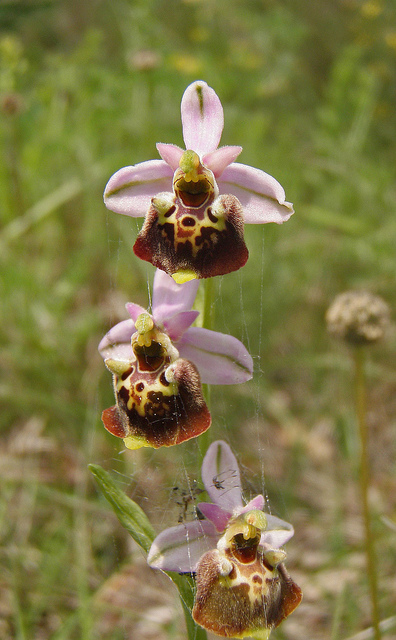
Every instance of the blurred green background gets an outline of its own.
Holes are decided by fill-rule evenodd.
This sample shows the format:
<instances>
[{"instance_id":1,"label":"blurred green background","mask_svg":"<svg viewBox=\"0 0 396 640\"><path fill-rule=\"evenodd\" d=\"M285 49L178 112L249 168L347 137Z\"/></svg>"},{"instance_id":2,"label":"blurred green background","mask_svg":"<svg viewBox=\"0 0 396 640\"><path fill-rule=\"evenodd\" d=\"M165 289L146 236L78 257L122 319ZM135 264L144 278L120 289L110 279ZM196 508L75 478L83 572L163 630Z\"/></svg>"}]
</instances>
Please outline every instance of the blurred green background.
<instances>
[{"instance_id":1,"label":"blurred green background","mask_svg":"<svg viewBox=\"0 0 396 640\"><path fill-rule=\"evenodd\" d=\"M241 162L262 168L280 181L297 212L286 225L249 226L244 230L251 257L243 270L215 280L215 329L233 334L247 345L255 360L255 378L244 386L212 388L210 439L224 438L233 446L242 466L246 498L264 490L272 512L294 523L296 534L289 546L288 569L306 593L302 606L272 635L278 640L347 639L370 624L358 489L356 483L358 448L355 432L351 359L347 349L327 336L323 315L335 295L348 288L363 288L383 296L395 310L396 188L395 178L396 6L383 0L0 0L0 309L1 371L0 636L6 640L159 640L184 638L182 614L175 593L164 578L150 570L97 491L86 466L93 461L112 471L126 491L144 507L158 531L177 522L189 482L200 479L197 441L169 450L128 452L101 426L100 411L114 403L111 382L96 347L108 327L127 316L123 305L129 300L147 306L154 269L133 256L132 247L141 221L107 212L101 198L107 179L122 166L157 157L155 142L182 144L179 101L188 83L202 78L219 93L226 114L222 144L243 145ZM396 610L396 410L395 332L391 329L387 341L370 351L368 420L371 432L372 502L379 557L381 618L389 618ZM183 511L192 518L192 500ZM383 638L396 638L394 628Z\"/></svg>"}]
</instances>

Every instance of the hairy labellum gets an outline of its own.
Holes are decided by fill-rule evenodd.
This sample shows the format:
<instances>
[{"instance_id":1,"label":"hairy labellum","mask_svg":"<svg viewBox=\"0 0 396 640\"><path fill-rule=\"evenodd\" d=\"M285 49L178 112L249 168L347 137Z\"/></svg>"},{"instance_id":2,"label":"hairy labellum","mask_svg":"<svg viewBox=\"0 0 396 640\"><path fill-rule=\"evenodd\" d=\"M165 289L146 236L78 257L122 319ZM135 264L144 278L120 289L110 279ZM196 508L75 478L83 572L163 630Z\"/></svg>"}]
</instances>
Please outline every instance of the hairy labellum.
<instances>
[{"instance_id":1,"label":"hairy labellum","mask_svg":"<svg viewBox=\"0 0 396 640\"><path fill-rule=\"evenodd\" d=\"M267 552L259 544L259 538L245 540L242 536L235 536L233 543L223 550L218 549L207 552L200 560L197 567L197 591L193 613L194 620L205 629L223 637L242 638L249 636L261 640L266 640L273 629L297 607L301 600L302 594L300 589L289 576L283 564L279 562L283 552L271 550Z\"/></svg>"},{"instance_id":2,"label":"hairy labellum","mask_svg":"<svg viewBox=\"0 0 396 640\"><path fill-rule=\"evenodd\" d=\"M150 262L170 275L180 273L191 273L191 277L204 278L225 274L240 268L245 264L248 258L248 251L244 241L244 228L242 208L237 198L231 195L223 195L215 199L205 194L192 194L189 199L183 192L183 198L169 194L153 198L152 203L134 246L134 252L140 258ZM196 207L191 206L194 201L200 204ZM203 197L204 203L199 203Z\"/></svg>"},{"instance_id":3,"label":"hairy labellum","mask_svg":"<svg viewBox=\"0 0 396 640\"><path fill-rule=\"evenodd\" d=\"M104 363L112 373L116 400L116 405L104 411L102 417L105 428L114 435L123 438L127 448L135 449L145 446L157 448L163 446L171 446L197 436L209 428L211 421L210 414L202 395L200 377L196 368L190 361L180 358L178 353L171 343L168 336L157 329L148 314L142 314L136 323L138 330L132 337L132 347L135 358L129 361L121 361L108 358Z\"/></svg>"}]
</instances>

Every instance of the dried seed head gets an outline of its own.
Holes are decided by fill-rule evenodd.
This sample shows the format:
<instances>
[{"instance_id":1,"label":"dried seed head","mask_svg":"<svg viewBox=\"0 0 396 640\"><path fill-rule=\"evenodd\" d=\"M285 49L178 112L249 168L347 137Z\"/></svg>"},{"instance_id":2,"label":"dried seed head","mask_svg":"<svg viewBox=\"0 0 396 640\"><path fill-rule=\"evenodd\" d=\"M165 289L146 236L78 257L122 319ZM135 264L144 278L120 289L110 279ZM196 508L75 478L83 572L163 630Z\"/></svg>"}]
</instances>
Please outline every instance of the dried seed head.
<instances>
[{"instance_id":1,"label":"dried seed head","mask_svg":"<svg viewBox=\"0 0 396 640\"><path fill-rule=\"evenodd\" d=\"M388 305L383 299L368 292L360 291L348 291L337 296L327 311L326 316L327 325L329 332L342 339L354 345L363 345L373 343L383 338L390 321L390 311Z\"/></svg>"}]
</instances>

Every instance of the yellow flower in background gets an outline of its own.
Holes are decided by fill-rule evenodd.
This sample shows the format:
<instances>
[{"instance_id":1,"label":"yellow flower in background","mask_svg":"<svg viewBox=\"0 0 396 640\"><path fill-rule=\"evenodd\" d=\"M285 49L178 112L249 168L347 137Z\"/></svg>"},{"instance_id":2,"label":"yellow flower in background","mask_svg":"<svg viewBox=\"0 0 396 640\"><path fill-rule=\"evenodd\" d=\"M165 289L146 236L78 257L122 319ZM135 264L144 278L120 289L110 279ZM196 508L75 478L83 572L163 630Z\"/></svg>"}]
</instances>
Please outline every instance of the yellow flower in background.
<instances>
[{"instance_id":1,"label":"yellow flower in background","mask_svg":"<svg viewBox=\"0 0 396 640\"><path fill-rule=\"evenodd\" d=\"M388 31L385 35L385 41L388 47L392 49L396 50L396 30L390 30L392 31Z\"/></svg>"},{"instance_id":2,"label":"yellow flower in background","mask_svg":"<svg viewBox=\"0 0 396 640\"><path fill-rule=\"evenodd\" d=\"M363 3L361 7L361 12L364 17L369 18L375 18L379 16L383 12L383 8L382 3L373 1L374 0L369 0Z\"/></svg>"},{"instance_id":3,"label":"yellow flower in background","mask_svg":"<svg viewBox=\"0 0 396 640\"><path fill-rule=\"evenodd\" d=\"M194 56L187 54L181 52L173 54L169 57L170 66L174 68L181 73L185 74L194 75L198 74L202 71L203 67L202 61L198 58Z\"/></svg>"}]
</instances>

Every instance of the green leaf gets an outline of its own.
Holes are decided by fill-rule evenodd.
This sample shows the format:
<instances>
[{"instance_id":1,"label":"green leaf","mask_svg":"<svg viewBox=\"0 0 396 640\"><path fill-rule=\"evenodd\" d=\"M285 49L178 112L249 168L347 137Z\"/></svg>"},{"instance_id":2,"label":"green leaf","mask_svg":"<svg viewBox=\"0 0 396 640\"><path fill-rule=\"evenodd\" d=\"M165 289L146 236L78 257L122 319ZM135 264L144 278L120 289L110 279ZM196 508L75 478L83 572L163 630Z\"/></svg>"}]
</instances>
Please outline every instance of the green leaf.
<instances>
[{"instance_id":1,"label":"green leaf","mask_svg":"<svg viewBox=\"0 0 396 640\"><path fill-rule=\"evenodd\" d=\"M104 495L111 505L120 522L127 530L133 538L139 545L147 553L155 537L155 533L145 513L134 501L129 498L120 490L111 477L103 468L98 465L89 464L89 468L100 487Z\"/></svg>"},{"instance_id":2,"label":"green leaf","mask_svg":"<svg viewBox=\"0 0 396 640\"><path fill-rule=\"evenodd\" d=\"M173 572L165 572L174 583L178 589L180 598L183 608L186 622L188 639L195 640L207 640L207 635L205 630L194 622L191 613L194 604L195 590L195 580L189 575L183 575Z\"/></svg>"},{"instance_id":3,"label":"green leaf","mask_svg":"<svg viewBox=\"0 0 396 640\"><path fill-rule=\"evenodd\" d=\"M120 522L144 551L148 552L155 537L155 532L143 510L120 490L109 474L99 465L90 464L89 468L99 485L104 495L111 505ZM193 578L188 575L183 575L173 572L165 572L178 589L184 612L189 640L208 640L204 629L196 625L191 616L191 611L194 603L195 585Z\"/></svg>"}]
</instances>

